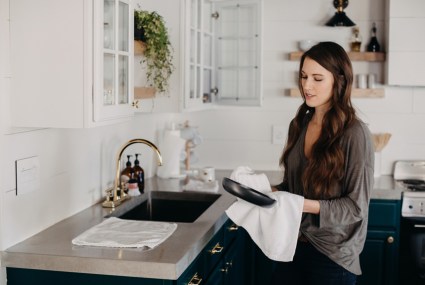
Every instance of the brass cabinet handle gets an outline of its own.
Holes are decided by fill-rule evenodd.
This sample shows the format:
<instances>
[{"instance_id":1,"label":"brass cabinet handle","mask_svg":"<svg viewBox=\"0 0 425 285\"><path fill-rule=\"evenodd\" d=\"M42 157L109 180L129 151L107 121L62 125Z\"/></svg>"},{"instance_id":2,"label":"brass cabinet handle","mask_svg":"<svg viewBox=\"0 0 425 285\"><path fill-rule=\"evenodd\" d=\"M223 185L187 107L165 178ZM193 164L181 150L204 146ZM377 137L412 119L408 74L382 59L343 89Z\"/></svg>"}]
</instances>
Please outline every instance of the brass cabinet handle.
<instances>
[{"instance_id":1,"label":"brass cabinet handle","mask_svg":"<svg viewBox=\"0 0 425 285\"><path fill-rule=\"evenodd\" d=\"M394 242L394 237L393 236L389 236L387 239L387 242L390 244Z\"/></svg>"},{"instance_id":2,"label":"brass cabinet handle","mask_svg":"<svg viewBox=\"0 0 425 285\"><path fill-rule=\"evenodd\" d=\"M202 278L197 274L199 273L195 273L194 275L189 282L188 285L197 285L201 284L202 280Z\"/></svg>"},{"instance_id":3,"label":"brass cabinet handle","mask_svg":"<svg viewBox=\"0 0 425 285\"><path fill-rule=\"evenodd\" d=\"M220 269L220 271L226 274L230 272L229 271L233 265L233 261L230 261L225 263L226 266L224 268Z\"/></svg>"},{"instance_id":4,"label":"brass cabinet handle","mask_svg":"<svg viewBox=\"0 0 425 285\"><path fill-rule=\"evenodd\" d=\"M135 107L137 110L139 107L139 102L140 101L136 100L132 102L132 107Z\"/></svg>"},{"instance_id":5,"label":"brass cabinet handle","mask_svg":"<svg viewBox=\"0 0 425 285\"><path fill-rule=\"evenodd\" d=\"M212 254L221 253L224 247L220 246L220 244L218 243L213 247L214 248L208 251L209 252Z\"/></svg>"},{"instance_id":6,"label":"brass cabinet handle","mask_svg":"<svg viewBox=\"0 0 425 285\"><path fill-rule=\"evenodd\" d=\"M233 224L227 228L229 232L230 231L231 232L232 231L236 231L240 228L235 224Z\"/></svg>"}]
</instances>

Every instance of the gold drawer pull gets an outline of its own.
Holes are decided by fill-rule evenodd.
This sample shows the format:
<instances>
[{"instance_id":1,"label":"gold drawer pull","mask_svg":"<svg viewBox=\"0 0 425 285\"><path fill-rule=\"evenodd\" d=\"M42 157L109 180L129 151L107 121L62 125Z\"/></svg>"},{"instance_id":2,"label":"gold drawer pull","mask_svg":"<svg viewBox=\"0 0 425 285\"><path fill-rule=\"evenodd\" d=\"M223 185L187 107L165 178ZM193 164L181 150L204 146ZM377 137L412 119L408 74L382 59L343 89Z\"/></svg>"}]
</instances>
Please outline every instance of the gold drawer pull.
<instances>
[{"instance_id":1,"label":"gold drawer pull","mask_svg":"<svg viewBox=\"0 0 425 285\"><path fill-rule=\"evenodd\" d=\"M197 285L201 284L202 280L202 278L197 274L199 273L195 273L194 275L189 282L188 285Z\"/></svg>"},{"instance_id":2,"label":"gold drawer pull","mask_svg":"<svg viewBox=\"0 0 425 285\"><path fill-rule=\"evenodd\" d=\"M390 244L394 242L394 237L393 236L389 236L387 239L387 242Z\"/></svg>"},{"instance_id":3,"label":"gold drawer pull","mask_svg":"<svg viewBox=\"0 0 425 285\"><path fill-rule=\"evenodd\" d=\"M226 274L230 272L229 271L233 265L233 261L229 261L231 262L226 262L225 264L225 268L220 269L220 271Z\"/></svg>"},{"instance_id":4,"label":"gold drawer pull","mask_svg":"<svg viewBox=\"0 0 425 285\"><path fill-rule=\"evenodd\" d=\"M236 231L240 228L235 224L232 225L227 228L229 232L230 231L231 232L232 231Z\"/></svg>"},{"instance_id":5,"label":"gold drawer pull","mask_svg":"<svg viewBox=\"0 0 425 285\"><path fill-rule=\"evenodd\" d=\"M220 244L218 243L214 246L215 247L207 252L210 252L212 254L221 253L224 247L220 246Z\"/></svg>"}]
</instances>

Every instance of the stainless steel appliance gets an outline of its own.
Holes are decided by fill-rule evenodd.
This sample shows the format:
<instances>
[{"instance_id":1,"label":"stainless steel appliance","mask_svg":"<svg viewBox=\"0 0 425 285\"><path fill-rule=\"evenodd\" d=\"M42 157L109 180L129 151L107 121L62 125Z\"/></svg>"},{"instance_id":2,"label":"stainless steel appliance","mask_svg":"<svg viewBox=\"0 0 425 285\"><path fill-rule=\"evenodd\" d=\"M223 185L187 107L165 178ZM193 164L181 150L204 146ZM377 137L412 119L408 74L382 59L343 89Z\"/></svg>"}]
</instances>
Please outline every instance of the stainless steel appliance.
<instances>
[{"instance_id":1,"label":"stainless steel appliance","mask_svg":"<svg viewBox=\"0 0 425 285\"><path fill-rule=\"evenodd\" d=\"M400 261L400 284L425 284L425 161L399 161L395 163L394 175L394 179L404 188L402 201L401 220Z\"/></svg>"}]
</instances>

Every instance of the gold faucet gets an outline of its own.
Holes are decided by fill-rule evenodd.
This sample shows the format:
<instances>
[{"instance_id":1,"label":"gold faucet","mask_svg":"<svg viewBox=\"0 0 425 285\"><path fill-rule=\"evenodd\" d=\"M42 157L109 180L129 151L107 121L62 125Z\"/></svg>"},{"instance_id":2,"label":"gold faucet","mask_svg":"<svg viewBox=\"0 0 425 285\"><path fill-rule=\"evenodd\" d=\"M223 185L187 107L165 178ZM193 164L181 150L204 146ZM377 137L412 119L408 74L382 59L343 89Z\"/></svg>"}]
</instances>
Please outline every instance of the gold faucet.
<instances>
[{"instance_id":1,"label":"gold faucet","mask_svg":"<svg viewBox=\"0 0 425 285\"><path fill-rule=\"evenodd\" d=\"M102 204L103 207L109 208L113 208L119 205L129 197L127 194L125 194L123 186L120 183L121 161L121 157L125 149L129 146L133 144L140 143L145 144L152 148L156 153L158 157L158 165L161 166L162 164L162 157L158 148L154 144L147 140L143 139L132 139L123 145L120 149L117 154L116 161L116 172L113 189L108 189L106 199Z\"/></svg>"}]
</instances>

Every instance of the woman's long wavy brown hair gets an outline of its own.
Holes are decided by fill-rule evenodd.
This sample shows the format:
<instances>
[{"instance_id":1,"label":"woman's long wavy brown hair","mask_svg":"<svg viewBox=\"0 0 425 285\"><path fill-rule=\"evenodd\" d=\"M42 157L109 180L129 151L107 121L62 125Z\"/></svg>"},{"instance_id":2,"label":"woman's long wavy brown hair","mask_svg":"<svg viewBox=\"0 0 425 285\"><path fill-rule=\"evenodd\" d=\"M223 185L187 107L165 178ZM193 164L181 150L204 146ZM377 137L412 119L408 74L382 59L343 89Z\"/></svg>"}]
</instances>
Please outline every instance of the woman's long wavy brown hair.
<instances>
[{"instance_id":1,"label":"woman's long wavy brown hair","mask_svg":"<svg viewBox=\"0 0 425 285\"><path fill-rule=\"evenodd\" d=\"M351 62L347 54L343 48L337 44L332 42L321 42L303 54L301 58L299 72L299 79L298 83L304 102L299 108L295 117L290 126L286 146L280 160L280 165L287 169L287 163L289 154L299 138L305 123L306 116L312 116L315 109L308 106L305 102L305 95L302 87L301 74L304 62L307 57L315 61L327 70L333 74L334 81L333 90L333 94L330 100L330 108L323 118L321 134L312 147L311 156L303 173L302 179L304 195L305 197L315 199L326 199L339 197L341 193L334 193L339 187L332 187L342 179L344 175L344 163L345 157L340 143L345 130L356 118L356 114L351 102L351 93L353 81L353 74ZM284 181L288 178L285 170Z\"/></svg>"}]
</instances>

